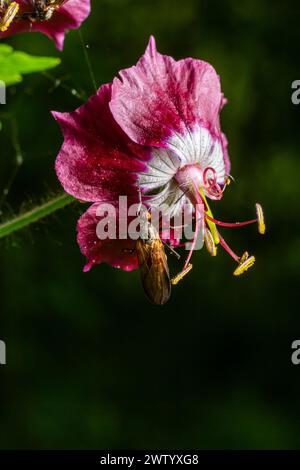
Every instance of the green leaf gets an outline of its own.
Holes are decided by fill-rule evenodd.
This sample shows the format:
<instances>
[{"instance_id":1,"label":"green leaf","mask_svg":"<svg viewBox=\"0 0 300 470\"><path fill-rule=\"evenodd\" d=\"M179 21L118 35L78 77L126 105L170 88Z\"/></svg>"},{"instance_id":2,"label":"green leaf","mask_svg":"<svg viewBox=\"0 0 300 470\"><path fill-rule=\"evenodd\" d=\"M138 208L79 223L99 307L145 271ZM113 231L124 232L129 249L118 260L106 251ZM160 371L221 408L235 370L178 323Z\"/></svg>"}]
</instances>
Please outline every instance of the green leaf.
<instances>
[{"instance_id":1,"label":"green leaf","mask_svg":"<svg viewBox=\"0 0 300 470\"><path fill-rule=\"evenodd\" d=\"M41 72L49 69L55 67L60 64L60 59L52 57L36 57L20 51L16 51L10 46L6 44L0 44L0 80L4 82L8 86L22 81L22 75L35 72Z\"/></svg>"}]
</instances>

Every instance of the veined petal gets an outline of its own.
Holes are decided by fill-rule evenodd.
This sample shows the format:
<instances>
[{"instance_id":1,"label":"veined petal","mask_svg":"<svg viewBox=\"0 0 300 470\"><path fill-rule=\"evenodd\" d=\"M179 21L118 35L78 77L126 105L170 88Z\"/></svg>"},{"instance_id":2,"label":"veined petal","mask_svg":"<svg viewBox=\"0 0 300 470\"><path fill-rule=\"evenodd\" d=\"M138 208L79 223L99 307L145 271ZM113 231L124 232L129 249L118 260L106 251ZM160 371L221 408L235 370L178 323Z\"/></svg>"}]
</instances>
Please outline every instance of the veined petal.
<instances>
[{"instance_id":1,"label":"veined petal","mask_svg":"<svg viewBox=\"0 0 300 470\"><path fill-rule=\"evenodd\" d=\"M66 192L79 199L92 202L107 200L114 200L120 195L129 195L134 193L138 196L135 184L137 180L137 172L142 172L146 170L145 161L150 157L149 150L132 142L113 119L108 105L111 95L111 84L101 86L96 95L90 98L88 102L72 113L52 113L61 126L64 136L64 142L56 161L56 170L58 177Z\"/></svg>"},{"instance_id":2,"label":"veined petal","mask_svg":"<svg viewBox=\"0 0 300 470\"><path fill-rule=\"evenodd\" d=\"M100 221L101 217L97 216L97 210L100 204L93 204L80 218L78 221L77 230L77 240L82 253L87 259L87 263L84 268L84 271L88 271L95 265L102 263L107 263L114 267L122 269L126 271L130 271L138 268L138 263L137 256L134 250L135 246L135 241L129 239L108 239L102 240L97 237L97 225ZM115 212L118 218L118 211Z\"/></svg>"},{"instance_id":3,"label":"veined petal","mask_svg":"<svg viewBox=\"0 0 300 470\"><path fill-rule=\"evenodd\" d=\"M162 147L174 133L185 134L198 125L207 127L213 135L220 136L219 112L225 102L220 85L220 79L211 65L203 61L189 58L184 60L176 61L171 57L162 55L157 52L154 38L151 36L146 52L136 65L120 72L120 78L116 78L113 83L112 98L110 105L114 118L131 139L139 144Z\"/></svg>"},{"instance_id":4,"label":"veined petal","mask_svg":"<svg viewBox=\"0 0 300 470\"><path fill-rule=\"evenodd\" d=\"M143 145L151 146L151 159L147 165L147 171L139 175L139 183L145 194L157 190L157 197L152 199L154 204L161 198L170 199L166 188L172 188L174 194L174 185L168 184L175 179L178 171L190 165L197 167L197 183L201 186L205 186L204 177L205 171L209 168L216 184L222 189L230 169L226 137L220 130L219 112L226 101L221 91L220 80L213 67L209 64L199 60L187 59L176 62L173 58L159 54L156 49L155 40L151 37L145 54L135 66L120 72L120 78L116 78L113 83L110 108L115 119L132 140ZM176 214L177 208L171 209ZM206 194L211 197L212 192Z\"/></svg>"},{"instance_id":5,"label":"veined petal","mask_svg":"<svg viewBox=\"0 0 300 470\"><path fill-rule=\"evenodd\" d=\"M155 195L149 201L149 205L157 208L163 204L168 204L170 207L169 211L173 215L177 214L184 204L189 204L189 198L184 195L185 191L192 187L191 169L194 169L195 177L192 181L199 187L203 187L205 192L204 172L208 168L213 169L216 179L216 183L222 186L224 185L228 167L224 158L224 149L222 140L214 139L209 130L203 127L197 126L193 130L182 135L175 133L168 141L168 145L169 149L153 147L151 154L152 158L147 164L147 170L139 175L139 184L145 194L157 190ZM184 178L178 178L178 173L185 169Z\"/></svg>"},{"instance_id":6,"label":"veined petal","mask_svg":"<svg viewBox=\"0 0 300 470\"><path fill-rule=\"evenodd\" d=\"M175 180L171 180L158 192L154 195L146 198L145 199L146 204L152 209L158 210L158 211L163 209L163 216L173 217L180 214L184 205L186 212L192 213L193 207L189 199L186 195L185 192L179 185Z\"/></svg>"}]
</instances>

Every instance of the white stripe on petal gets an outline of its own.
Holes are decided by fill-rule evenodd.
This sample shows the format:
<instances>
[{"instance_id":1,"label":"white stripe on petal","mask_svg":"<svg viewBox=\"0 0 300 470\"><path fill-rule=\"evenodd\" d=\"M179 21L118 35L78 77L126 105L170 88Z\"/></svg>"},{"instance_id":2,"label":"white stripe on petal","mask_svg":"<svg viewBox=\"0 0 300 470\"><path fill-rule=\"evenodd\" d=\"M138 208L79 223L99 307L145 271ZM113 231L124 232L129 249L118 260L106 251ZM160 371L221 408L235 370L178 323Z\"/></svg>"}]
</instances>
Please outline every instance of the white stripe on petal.
<instances>
[{"instance_id":1,"label":"white stripe on petal","mask_svg":"<svg viewBox=\"0 0 300 470\"><path fill-rule=\"evenodd\" d=\"M153 148L152 153L152 158L147 164L148 170L139 176L139 184L145 194L155 190L160 190L148 200L149 204L157 208L163 204L168 204L173 215L181 209L182 205L188 203L188 198L184 195L175 178L178 171L188 165L197 165L201 174L208 166L215 170L218 184L223 185L226 175L224 157L221 141L213 137L207 128L201 126L197 126L192 130L187 130L185 134L174 133L167 143L167 148Z\"/></svg>"}]
</instances>

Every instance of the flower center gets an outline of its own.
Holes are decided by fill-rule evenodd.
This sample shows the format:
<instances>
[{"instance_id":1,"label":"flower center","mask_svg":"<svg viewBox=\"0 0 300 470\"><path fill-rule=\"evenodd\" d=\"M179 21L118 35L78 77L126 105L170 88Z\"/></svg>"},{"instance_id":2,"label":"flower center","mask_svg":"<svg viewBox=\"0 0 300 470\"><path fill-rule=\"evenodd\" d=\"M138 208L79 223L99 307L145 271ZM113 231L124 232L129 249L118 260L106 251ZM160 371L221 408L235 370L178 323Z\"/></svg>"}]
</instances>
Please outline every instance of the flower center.
<instances>
[{"instance_id":1,"label":"flower center","mask_svg":"<svg viewBox=\"0 0 300 470\"><path fill-rule=\"evenodd\" d=\"M189 195L191 199L195 202L195 198L199 202L198 196L195 197L195 189L198 194L200 188L204 191L205 195L214 200L220 200L223 195L223 191L220 185L217 181L217 174L216 170L212 166L208 166L202 170L199 164L189 164L178 170L175 176L175 179L183 191L189 189L190 194Z\"/></svg>"},{"instance_id":2,"label":"flower center","mask_svg":"<svg viewBox=\"0 0 300 470\"><path fill-rule=\"evenodd\" d=\"M265 234L265 225L262 207L256 203L256 218L248 221L231 223L222 222L214 218L207 201L206 196L207 194L211 199L220 200L224 192L217 181L216 171L211 167L206 167L203 172L198 164L192 164L184 167L177 172L175 178L182 190L186 189L187 195L195 208L195 223L196 227L195 234L195 238L197 237L201 228L204 232L204 239L206 247L211 255L215 256L217 252L217 246L221 245L224 250L238 263L238 267L234 270L234 275L237 276L248 270L255 262L255 257L250 255L246 252L240 256L235 253L224 240L217 227L240 227L256 223L258 223L258 230L260 234ZM192 244L192 248L187 258L182 271L174 280L176 284L186 273L190 271L190 262L194 244Z\"/></svg>"}]
</instances>

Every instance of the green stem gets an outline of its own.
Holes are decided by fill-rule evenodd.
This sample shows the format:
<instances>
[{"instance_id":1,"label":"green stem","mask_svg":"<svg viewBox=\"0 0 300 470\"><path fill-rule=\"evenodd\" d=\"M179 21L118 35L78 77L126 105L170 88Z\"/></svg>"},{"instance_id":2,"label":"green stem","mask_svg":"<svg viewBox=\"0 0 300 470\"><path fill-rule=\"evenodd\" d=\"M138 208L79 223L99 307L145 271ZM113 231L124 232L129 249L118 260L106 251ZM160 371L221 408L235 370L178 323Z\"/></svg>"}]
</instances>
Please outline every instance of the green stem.
<instances>
[{"instance_id":1,"label":"green stem","mask_svg":"<svg viewBox=\"0 0 300 470\"><path fill-rule=\"evenodd\" d=\"M78 31L81 43L82 46L85 59L89 72L93 88L95 93L97 93L97 89L98 89L96 82L95 76L93 70L87 49L89 46L85 44L82 31L80 27L78 30Z\"/></svg>"},{"instance_id":2,"label":"green stem","mask_svg":"<svg viewBox=\"0 0 300 470\"><path fill-rule=\"evenodd\" d=\"M73 197L65 193L29 211L22 214L11 220L0 225L0 238L7 236L14 232L19 230L43 218L68 205L75 201Z\"/></svg>"}]
</instances>

